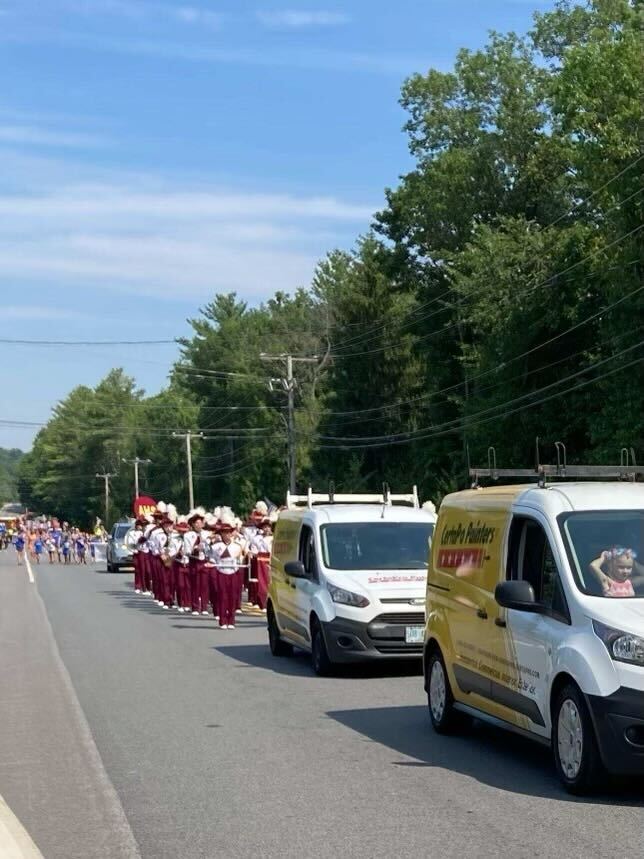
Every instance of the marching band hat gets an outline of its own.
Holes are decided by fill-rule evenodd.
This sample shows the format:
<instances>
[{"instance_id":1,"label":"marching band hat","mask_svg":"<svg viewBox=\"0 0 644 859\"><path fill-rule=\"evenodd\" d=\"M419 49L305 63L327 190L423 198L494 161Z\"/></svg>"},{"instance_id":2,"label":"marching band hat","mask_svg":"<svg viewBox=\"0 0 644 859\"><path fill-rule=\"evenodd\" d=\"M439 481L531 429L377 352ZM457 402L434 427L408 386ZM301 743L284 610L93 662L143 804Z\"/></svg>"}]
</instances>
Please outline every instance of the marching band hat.
<instances>
[{"instance_id":1,"label":"marching band hat","mask_svg":"<svg viewBox=\"0 0 644 859\"><path fill-rule=\"evenodd\" d=\"M188 515L187 521L189 525L193 524L197 519L205 520L206 510L202 507L197 507L191 511Z\"/></svg>"}]
</instances>

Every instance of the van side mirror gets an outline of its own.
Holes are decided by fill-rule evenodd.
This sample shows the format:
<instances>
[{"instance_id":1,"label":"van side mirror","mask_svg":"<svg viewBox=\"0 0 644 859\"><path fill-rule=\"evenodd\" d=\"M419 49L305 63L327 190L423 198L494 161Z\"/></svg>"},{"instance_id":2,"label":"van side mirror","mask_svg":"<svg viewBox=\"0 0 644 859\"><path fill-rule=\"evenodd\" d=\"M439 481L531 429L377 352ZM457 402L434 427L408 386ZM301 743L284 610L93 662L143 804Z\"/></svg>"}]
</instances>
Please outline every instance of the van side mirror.
<instances>
[{"instance_id":1,"label":"van side mirror","mask_svg":"<svg viewBox=\"0 0 644 859\"><path fill-rule=\"evenodd\" d=\"M287 561L284 566L284 571L286 575L292 578L307 578L306 570L303 564L299 559L295 561Z\"/></svg>"},{"instance_id":2,"label":"van side mirror","mask_svg":"<svg viewBox=\"0 0 644 859\"><path fill-rule=\"evenodd\" d=\"M529 582L522 580L512 580L503 582L498 584L495 589L495 600L502 607L527 612L538 613L541 609L540 605L536 602L534 591L532 586Z\"/></svg>"}]
</instances>

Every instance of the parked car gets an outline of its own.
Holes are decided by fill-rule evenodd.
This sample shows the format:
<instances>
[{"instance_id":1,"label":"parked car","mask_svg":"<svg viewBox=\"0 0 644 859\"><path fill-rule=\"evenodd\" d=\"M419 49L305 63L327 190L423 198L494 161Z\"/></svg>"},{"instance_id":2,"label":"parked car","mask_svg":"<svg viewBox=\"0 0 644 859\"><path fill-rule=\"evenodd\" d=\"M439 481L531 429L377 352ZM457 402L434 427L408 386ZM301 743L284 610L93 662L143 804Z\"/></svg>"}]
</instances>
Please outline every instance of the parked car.
<instances>
[{"instance_id":1,"label":"parked car","mask_svg":"<svg viewBox=\"0 0 644 859\"><path fill-rule=\"evenodd\" d=\"M107 548L106 552L108 573L115 572L125 567L133 567L133 557L132 552L125 546L125 537L128 532L133 526L133 522L130 520L116 523L113 527L107 542Z\"/></svg>"}]
</instances>

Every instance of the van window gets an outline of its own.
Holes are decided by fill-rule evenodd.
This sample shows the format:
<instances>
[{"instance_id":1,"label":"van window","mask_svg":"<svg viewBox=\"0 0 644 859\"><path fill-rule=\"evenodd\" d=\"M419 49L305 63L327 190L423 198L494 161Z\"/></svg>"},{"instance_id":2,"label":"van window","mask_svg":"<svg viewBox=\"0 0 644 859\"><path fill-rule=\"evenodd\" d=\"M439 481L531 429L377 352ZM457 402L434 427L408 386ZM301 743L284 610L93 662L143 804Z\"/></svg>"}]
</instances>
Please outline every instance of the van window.
<instances>
[{"instance_id":1,"label":"van window","mask_svg":"<svg viewBox=\"0 0 644 859\"><path fill-rule=\"evenodd\" d=\"M532 585L535 595L536 601L542 604L544 611L559 620L570 622L569 613L558 570L549 540L542 526L534 520L522 517L515 517L511 525L508 561L508 578L528 581Z\"/></svg>"},{"instance_id":2,"label":"van window","mask_svg":"<svg viewBox=\"0 0 644 859\"><path fill-rule=\"evenodd\" d=\"M132 526L129 524L118 524L114 526L112 535L113 539L118 540L122 540L131 528Z\"/></svg>"},{"instance_id":3,"label":"van window","mask_svg":"<svg viewBox=\"0 0 644 859\"><path fill-rule=\"evenodd\" d=\"M303 525L301 531L300 540L299 557L312 580L317 580L318 576L317 569L317 562L314 535L313 531L309 525Z\"/></svg>"},{"instance_id":4,"label":"van window","mask_svg":"<svg viewBox=\"0 0 644 859\"><path fill-rule=\"evenodd\" d=\"M378 520L373 522L359 523L352 522L323 525L321 529L322 553L325 567L336 570L426 570L428 561L429 543L435 526L430 522L390 522Z\"/></svg>"},{"instance_id":5,"label":"van window","mask_svg":"<svg viewBox=\"0 0 644 859\"><path fill-rule=\"evenodd\" d=\"M567 513L558 518L576 585L583 593L593 596L609 598L644 598L644 510L610 510Z\"/></svg>"}]
</instances>

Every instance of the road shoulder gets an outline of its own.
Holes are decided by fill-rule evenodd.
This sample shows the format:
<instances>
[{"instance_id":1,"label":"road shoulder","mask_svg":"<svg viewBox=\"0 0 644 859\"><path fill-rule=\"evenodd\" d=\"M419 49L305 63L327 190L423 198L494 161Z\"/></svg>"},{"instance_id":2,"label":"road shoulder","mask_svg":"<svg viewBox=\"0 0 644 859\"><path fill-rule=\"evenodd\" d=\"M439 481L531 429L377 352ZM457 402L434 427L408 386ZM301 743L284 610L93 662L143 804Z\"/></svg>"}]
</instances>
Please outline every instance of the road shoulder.
<instances>
[{"instance_id":1,"label":"road shoulder","mask_svg":"<svg viewBox=\"0 0 644 859\"><path fill-rule=\"evenodd\" d=\"M118 796L106 772L58 649L37 585L30 583L27 569L15 565L13 555L3 555L0 562L0 687L7 692L0 697L0 792L47 859L133 859L140 855Z\"/></svg>"}]
</instances>

